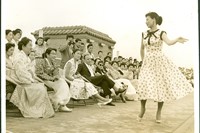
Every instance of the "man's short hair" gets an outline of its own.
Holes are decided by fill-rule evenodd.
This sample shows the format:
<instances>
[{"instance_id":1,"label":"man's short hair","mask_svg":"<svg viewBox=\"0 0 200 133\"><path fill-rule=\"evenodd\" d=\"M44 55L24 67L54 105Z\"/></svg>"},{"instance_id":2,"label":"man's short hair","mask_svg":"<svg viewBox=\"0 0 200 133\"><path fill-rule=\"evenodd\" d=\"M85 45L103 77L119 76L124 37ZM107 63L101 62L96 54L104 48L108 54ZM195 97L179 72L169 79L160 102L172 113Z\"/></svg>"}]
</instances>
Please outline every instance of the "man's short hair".
<instances>
[{"instance_id":1,"label":"man's short hair","mask_svg":"<svg viewBox=\"0 0 200 133\"><path fill-rule=\"evenodd\" d=\"M75 42L81 41L81 39L77 38L76 37Z\"/></svg>"},{"instance_id":2,"label":"man's short hair","mask_svg":"<svg viewBox=\"0 0 200 133\"><path fill-rule=\"evenodd\" d=\"M93 46L92 42L91 44L90 42L87 46L87 50L90 46Z\"/></svg>"},{"instance_id":3,"label":"man's short hair","mask_svg":"<svg viewBox=\"0 0 200 133\"><path fill-rule=\"evenodd\" d=\"M67 34L69 35L66 35L66 39L71 38L75 39L73 38L75 37L71 34Z\"/></svg>"},{"instance_id":4,"label":"man's short hair","mask_svg":"<svg viewBox=\"0 0 200 133\"><path fill-rule=\"evenodd\" d=\"M85 53L83 56L83 59L87 58L85 57L89 55L90 57L89 53Z\"/></svg>"},{"instance_id":5,"label":"man's short hair","mask_svg":"<svg viewBox=\"0 0 200 133\"><path fill-rule=\"evenodd\" d=\"M101 53L102 53L104 52L100 50L99 52L98 50L98 54Z\"/></svg>"}]
</instances>

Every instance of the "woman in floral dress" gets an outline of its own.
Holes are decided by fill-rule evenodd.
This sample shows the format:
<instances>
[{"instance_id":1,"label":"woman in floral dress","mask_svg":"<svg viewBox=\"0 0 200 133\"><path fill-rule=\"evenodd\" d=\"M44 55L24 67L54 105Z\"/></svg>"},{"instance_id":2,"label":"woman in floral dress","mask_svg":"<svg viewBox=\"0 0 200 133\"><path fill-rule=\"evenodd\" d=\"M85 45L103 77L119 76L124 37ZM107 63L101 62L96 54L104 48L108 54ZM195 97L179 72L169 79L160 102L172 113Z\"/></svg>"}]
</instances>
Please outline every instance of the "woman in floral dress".
<instances>
[{"instance_id":1,"label":"woman in floral dress","mask_svg":"<svg viewBox=\"0 0 200 133\"><path fill-rule=\"evenodd\" d=\"M78 65L81 61L80 59L81 55L81 51L79 50L75 50L74 49L73 54L74 57L67 62L64 67L64 73L66 80L70 83L70 87L71 97L75 99L87 99L92 96L93 96L97 99L99 103L98 104L99 106L104 105L111 102L112 100L113 99L108 99L101 97L98 93L97 89L89 82L84 81L82 76L80 74L76 74L76 73L78 66Z\"/></svg>"},{"instance_id":2,"label":"woman in floral dress","mask_svg":"<svg viewBox=\"0 0 200 133\"><path fill-rule=\"evenodd\" d=\"M158 15L158 14L154 12L146 13L146 25L150 29L142 33L141 54L142 61L143 63L139 74L138 87L137 92L141 101L141 109L140 113L137 118L138 121L141 121L145 112L145 106L147 99L152 99L157 102L158 102L158 106L156 116L156 122L159 123L161 122L161 112L163 104L166 101L176 100L185 96L189 93L193 91L192 87L185 77L179 70L174 63L165 56L162 51L162 47L163 41L169 45L173 45L177 43L183 43L188 40L182 37L179 37L173 40L168 39L166 32L161 30L157 28L157 25L161 25L162 21L162 17ZM146 51L144 56L144 54L144 47Z\"/></svg>"}]
</instances>

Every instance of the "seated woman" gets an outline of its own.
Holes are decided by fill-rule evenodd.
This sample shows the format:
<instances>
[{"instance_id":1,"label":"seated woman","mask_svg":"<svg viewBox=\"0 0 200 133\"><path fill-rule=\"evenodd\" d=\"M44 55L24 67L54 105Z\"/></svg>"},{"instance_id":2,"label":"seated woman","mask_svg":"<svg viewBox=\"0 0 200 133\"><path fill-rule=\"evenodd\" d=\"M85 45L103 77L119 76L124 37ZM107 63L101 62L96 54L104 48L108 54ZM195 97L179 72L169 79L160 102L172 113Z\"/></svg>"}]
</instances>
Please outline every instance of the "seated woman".
<instances>
[{"instance_id":1,"label":"seated woman","mask_svg":"<svg viewBox=\"0 0 200 133\"><path fill-rule=\"evenodd\" d=\"M119 67L117 62L115 61L114 60L111 64L111 66L109 63L105 63L105 65L107 69L107 74L110 75L111 78L116 82L120 84L121 83L122 85L126 85L128 86L127 90L125 94L126 99L129 100L137 100L137 96L135 88L133 86L130 81L124 78L123 79L123 75L119 73L123 73L120 71L118 71L118 67ZM125 98L124 101L125 103Z\"/></svg>"},{"instance_id":2,"label":"seated woman","mask_svg":"<svg viewBox=\"0 0 200 133\"><path fill-rule=\"evenodd\" d=\"M15 44L11 43L6 43L6 99L9 100L16 86L16 84L11 81L10 76L11 71L15 70L14 69L13 62L11 58L11 57L13 54L15 46Z\"/></svg>"},{"instance_id":3,"label":"seated woman","mask_svg":"<svg viewBox=\"0 0 200 133\"><path fill-rule=\"evenodd\" d=\"M89 82L85 81L86 79L83 80L83 77L79 74L75 74L77 70L78 66L79 62L80 64L81 51L79 50L74 50L73 53L73 58L68 61L65 65L64 68L64 72L66 80L70 83L70 87L71 97L75 99L87 99L92 96L94 96L99 102L98 104L99 106L108 104L109 103L113 100L111 99L106 99L102 97L98 94L98 92L94 86Z\"/></svg>"},{"instance_id":4,"label":"seated woman","mask_svg":"<svg viewBox=\"0 0 200 133\"><path fill-rule=\"evenodd\" d=\"M96 70L95 71L95 75L105 75L106 73L106 71L103 64L103 61L100 60L97 64Z\"/></svg>"},{"instance_id":5,"label":"seated woman","mask_svg":"<svg viewBox=\"0 0 200 133\"><path fill-rule=\"evenodd\" d=\"M43 55L43 59L36 63L36 66L35 71L36 75L44 81L45 85L46 85L54 90L54 93L52 93L49 95L54 107L55 111L60 111L71 112L72 110L73 109L69 109L66 105L70 100L71 95L70 94L68 85L64 79L63 77L62 79L59 73L59 67L55 62L56 54L57 50L53 48L47 48L44 54Z\"/></svg>"},{"instance_id":6,"label":"seated woman","mask_svg":"<svg viewBox=\"0 0 200 133\"><path fill-rule=\"evenodd\" d=\"M30 60L28 56L30 54L32 47L32 43L30 39L25 37L21 39L21 40L18 44L18 49L21 51L14 58L14 69L10 74L10 78L16 82L18 84L15 89L11 97L10 102L11 102L19 108L21 112L24 117L39 118L46 118L54 116L54 111L52 105L48 96L46 88L43 83L41 83L34 77L32 75L29 71L28 64L29 66Z\"/></svg>"},{"instance_id":7,"label":"seated woman","mask_svg":"<svg viewBox=\"0 0 200 133\"><path fill-rule=\"evenodd\" d=\"M137 90L137 88L138 80L133 78L134 76L132 75L134 75L133 71L134 69L134 65L133 64L129 64L127 67L128 67L128 71L124 70L122 70L123 74L123 76L122 77L129 80L136 90Z\"/></svg>"}]
</instances>

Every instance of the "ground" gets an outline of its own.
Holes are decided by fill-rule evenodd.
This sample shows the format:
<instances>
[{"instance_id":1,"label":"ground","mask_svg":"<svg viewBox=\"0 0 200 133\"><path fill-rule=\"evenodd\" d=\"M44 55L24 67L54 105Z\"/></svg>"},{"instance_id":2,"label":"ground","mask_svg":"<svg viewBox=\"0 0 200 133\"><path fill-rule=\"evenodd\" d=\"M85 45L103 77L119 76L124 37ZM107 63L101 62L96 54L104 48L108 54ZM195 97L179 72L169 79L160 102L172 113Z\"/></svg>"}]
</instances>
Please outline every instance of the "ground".
<instances>
[{"instance_id":1,"label":"ground","mask_svg":"<svg viewBox=\"0 0 200 133\"><path fill-rule=\"evenodd\" d=\"M57 112L53 118L43 119L31 119L20 117L7 116L6 121L6 129L14 133L124 133L173 133L194 133L194 105L193 94L189 94L189 95L179 100L168 103L164 103L162 115L162 123L160 124L155 123L155 118L157 103L152 101L148 101L146 105L146 112L144 118L140 123L136 121L136 117L139 112L140 108L140 101L128 101L127 103L123 103L119 100L115 101L116 106L104 106L100 109L97 105L94 100L88 100L86 106L75 103L72 113Z\"/></svg>"}]
</instances>

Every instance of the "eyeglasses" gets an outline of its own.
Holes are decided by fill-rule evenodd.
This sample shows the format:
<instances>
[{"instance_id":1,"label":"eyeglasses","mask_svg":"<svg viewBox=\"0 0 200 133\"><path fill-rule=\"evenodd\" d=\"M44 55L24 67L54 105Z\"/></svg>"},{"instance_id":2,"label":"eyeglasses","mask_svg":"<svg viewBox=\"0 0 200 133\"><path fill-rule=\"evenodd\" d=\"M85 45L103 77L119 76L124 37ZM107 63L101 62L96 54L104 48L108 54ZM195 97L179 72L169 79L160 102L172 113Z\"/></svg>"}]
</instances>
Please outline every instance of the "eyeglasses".
<instances>
[{"instance_id":1,"label":"eyeglasses","mask_svg":"<svg viewBox=\"0 0 200 133\"><path fill-rule=\"evenodd\" d=\"M99 66L103 66L103 64L99 64Z\"/></svg>"}]
</instances>

